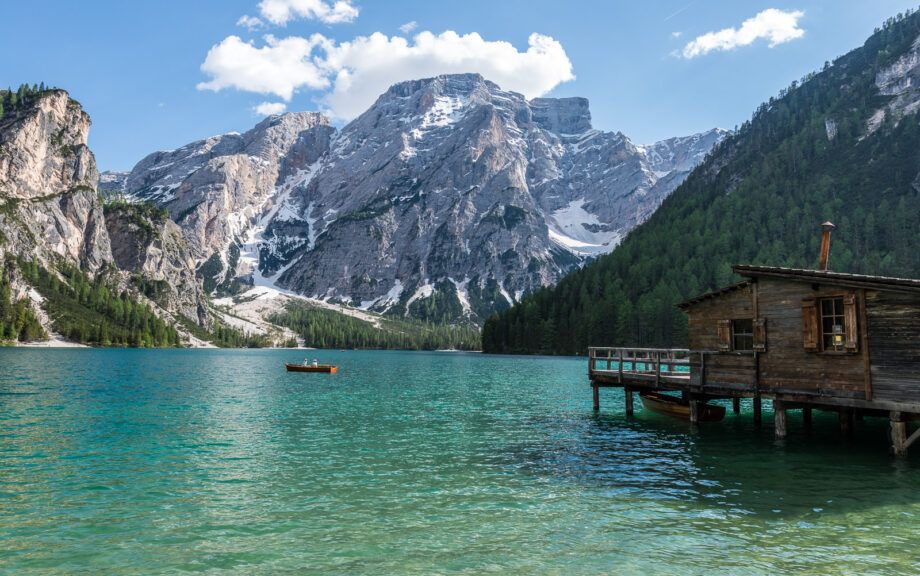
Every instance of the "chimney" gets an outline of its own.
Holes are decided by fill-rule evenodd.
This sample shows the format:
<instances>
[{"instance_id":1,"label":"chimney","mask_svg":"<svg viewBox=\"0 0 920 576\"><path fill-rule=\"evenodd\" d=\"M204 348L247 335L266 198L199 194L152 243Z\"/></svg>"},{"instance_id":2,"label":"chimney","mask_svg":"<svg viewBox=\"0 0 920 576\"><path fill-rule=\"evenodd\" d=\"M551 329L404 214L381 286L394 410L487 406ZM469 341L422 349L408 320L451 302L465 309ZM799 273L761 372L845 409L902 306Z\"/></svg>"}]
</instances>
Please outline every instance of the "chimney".
<instances>
[{"instance_id":1,"label":"chimney","mask_svg":"<svg viewBox=\"0 0 920 576\"><path fill-rule=\"evenodd\" d=\"M819 270L823 271L827 271L830 245L830 240L831 232L836 226L832 223L828 221L822 224L822 237L821 250L819 264Z\"/></svg>"}]
</instances>

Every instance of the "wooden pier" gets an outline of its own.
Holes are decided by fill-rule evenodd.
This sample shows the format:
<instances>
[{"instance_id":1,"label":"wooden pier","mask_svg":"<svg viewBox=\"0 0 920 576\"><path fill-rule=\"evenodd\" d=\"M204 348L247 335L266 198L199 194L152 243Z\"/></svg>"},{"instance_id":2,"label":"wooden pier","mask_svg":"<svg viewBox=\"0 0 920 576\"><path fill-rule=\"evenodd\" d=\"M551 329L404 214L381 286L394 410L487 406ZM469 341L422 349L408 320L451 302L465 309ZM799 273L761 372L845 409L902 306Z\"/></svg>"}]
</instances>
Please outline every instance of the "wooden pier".
<instances>
[{"instance_id":1,"label":"wooden pier","mask_svg":"<svg viewBox=\"0 0 920 576\"><path fill-rule=\"evenodd\" d=\"M759 423L760 419L761 394L755 381L753 386L732 384L719 380L711 381L706 378L706 358L723 354L717 351L678 349L604 347L591 347L589 351L589 376L593 392L595 410L600 410L600 388L611 387L623 387L626 395L626 411L629 416L633 413L633 392L680 392L682 398L689 402L692 414L698 414L698 405L715 399L733 399L732 408L735 413L740 412L740 399L747 398L754 400L755 421ZM728 354L738 357L743 356L756 357L757 352L734 352Z\"/></svg>"},{"instance_id":2,"label":"wooden pier","mask_svg":"<svg viewBox=\"0 0 920 576\"><path fill-rule=\"evenodd\" d=\"M724 352L707 350L607 347L591 347L589 351L589 377L593 392L593 410L600 410L600 388L624 388L625 414L632 417L634 410L634 393L653 392L677 392L690 408L690 422L695 425L702 405L712 400L732 399L732 412L739 414L742 399L751 399L755 425L762 425L762 400L772 401L776 439L785 439L787 435L787 413L791 410L800 410L805 428L811 428L813 410L838 411L841 434L848 436L853 433L853 421L867 416L889 418L891 422L891 451L896 456L905 457L909 448L920 438L920 428L910 434L909 422L920 419L920 406L914 403L895 406L870 400L842 399L831 396L792 394L781 388L763 388L756 377L748 384L731 383L719 378L707 379L706 365L719 366L727 358L734 361L744 356L756 366L760 364L757 352Z\"/></svg>"}]
</instances>

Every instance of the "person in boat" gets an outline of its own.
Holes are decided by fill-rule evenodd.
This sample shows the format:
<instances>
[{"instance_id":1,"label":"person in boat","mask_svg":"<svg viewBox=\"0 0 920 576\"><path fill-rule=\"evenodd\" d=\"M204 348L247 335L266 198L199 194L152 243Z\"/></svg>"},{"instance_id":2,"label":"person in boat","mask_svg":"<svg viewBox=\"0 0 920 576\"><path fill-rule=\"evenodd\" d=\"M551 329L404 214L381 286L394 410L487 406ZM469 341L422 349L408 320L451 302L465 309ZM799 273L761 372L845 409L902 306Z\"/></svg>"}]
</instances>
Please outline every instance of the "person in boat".
<instances>
[{"instance_id":1,"label":"person in boat","mask_svg":"<svg viewBox=\"0 0 920 576\"><path fill-rule=\"evenodd\" d=\"M316 359L314 359L312 363L313 368L318 366L318 360Z\"/></svg>"}]
</instances>

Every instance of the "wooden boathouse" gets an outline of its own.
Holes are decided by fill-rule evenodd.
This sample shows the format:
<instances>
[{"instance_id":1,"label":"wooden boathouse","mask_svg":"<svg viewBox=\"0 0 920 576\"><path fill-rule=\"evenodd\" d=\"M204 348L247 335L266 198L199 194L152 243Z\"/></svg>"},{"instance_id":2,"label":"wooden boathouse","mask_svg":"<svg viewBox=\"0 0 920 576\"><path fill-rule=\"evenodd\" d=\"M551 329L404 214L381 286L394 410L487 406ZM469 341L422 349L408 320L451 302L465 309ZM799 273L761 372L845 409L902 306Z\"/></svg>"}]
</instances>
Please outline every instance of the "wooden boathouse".
<instances>
[{"instance_id":1,"label":"wooden boathouse","mask_svg":"<svg viewBox=\"0 0 920 576\"><path fill-rule=\"evenodd\" d=\"M599 387L624 387L627 414L632 414L632 392L677 391L688 405L691 423L698 420L702 404L712 399L732 399L737 414L741 398L753 399L755 423L759 424L762 399L773 401L776 438L785 438L787 410L801 410L807 427L813 409L838 411L842 432L851 432L854 417L873 416L890 418L893 454L903 456L920 435L920 430L908 435L908 422L920 418L920 280L840 273L826 270L831 224L825 222L820 267L816 270L736 265L732 270L744 280L679 304L689 319L689 349L590 348L589 353L589 375L594 394L594 409L599 409Z\"/></svg>"}]
</instances>

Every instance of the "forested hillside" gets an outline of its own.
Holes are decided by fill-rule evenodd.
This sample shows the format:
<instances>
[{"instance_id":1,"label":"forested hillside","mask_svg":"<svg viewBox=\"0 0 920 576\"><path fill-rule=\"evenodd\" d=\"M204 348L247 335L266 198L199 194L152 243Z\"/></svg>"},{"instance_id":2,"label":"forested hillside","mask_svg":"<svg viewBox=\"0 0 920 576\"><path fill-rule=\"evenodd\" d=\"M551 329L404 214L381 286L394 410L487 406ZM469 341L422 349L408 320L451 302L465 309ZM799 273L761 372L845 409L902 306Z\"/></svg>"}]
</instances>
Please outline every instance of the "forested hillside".
<instances>
[{"instance_id":1,"label":"forested hillside","mask_svg":"<svg viewBox=\"0 0 920 576\"><path fill-rule=\"evenodd\" d=\"M299 303L292 303L282 312L269 317L270 322L293 329L304 341L304 346L322 348L337 348L427 350L447 349L478 350L480 339L478 330L472 327L429 322L415 319L392 316L381 317L377 325L340 313Z\"/></svg>"},{"instance_id":2,"label":"forested hillside","mask_svg":"<svg viewBox=\"0 0 920 576\"><path fill-rule=\"evenodd\" d=\"M757 109L751 120L719 145L642 227L635 229L615 252L564 278L555 288L543 288L512 308L487 320L483 332L483 350L495 353L584 353L589 345L675 346L686 344L686 318L674 305L683 300L734 281L730 265L737 263L813 268L817 265L821 221L836 223L829 266L834 271L920 277L920 185L920 127L916 111L920 97L915 88L920 34L920 16L917 12L892 18L860 47L791 85Z\"/></svg>"}]
</instances>

